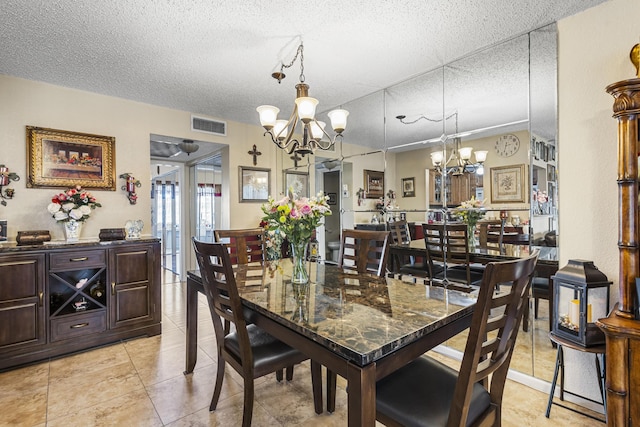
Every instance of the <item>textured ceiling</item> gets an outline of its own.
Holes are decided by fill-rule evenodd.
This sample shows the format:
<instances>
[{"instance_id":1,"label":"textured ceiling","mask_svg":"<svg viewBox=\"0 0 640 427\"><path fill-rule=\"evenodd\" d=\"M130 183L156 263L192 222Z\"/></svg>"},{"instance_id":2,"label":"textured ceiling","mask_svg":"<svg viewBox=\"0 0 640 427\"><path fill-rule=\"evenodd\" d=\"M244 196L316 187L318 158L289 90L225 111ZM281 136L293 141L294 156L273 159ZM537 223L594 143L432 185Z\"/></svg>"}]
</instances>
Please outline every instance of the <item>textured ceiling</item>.
<instances>
[{"instance_id":1,"label":"textured ceiling","mask_svg":"<svg viewBox=\"0 0 640 427\"><path fill-rule=\"evenodd\" d=\"M288 76L279 86L269 75L279 67L280 61L290 62L301 37L305 46L305 74L311 96L320 99L319 111L325 111L441 66L482 48L530 31L603 2L599 0L403 0L374 1L354 0L300 2L279 0L263 1L217 0L120 0L116 1L66 0L3 0L0 4L0 73L165 106L220 119L257 124L256 105L267 103L290 109L299 71L298 65L287 72Z\"/></svg>"}]
</instances>

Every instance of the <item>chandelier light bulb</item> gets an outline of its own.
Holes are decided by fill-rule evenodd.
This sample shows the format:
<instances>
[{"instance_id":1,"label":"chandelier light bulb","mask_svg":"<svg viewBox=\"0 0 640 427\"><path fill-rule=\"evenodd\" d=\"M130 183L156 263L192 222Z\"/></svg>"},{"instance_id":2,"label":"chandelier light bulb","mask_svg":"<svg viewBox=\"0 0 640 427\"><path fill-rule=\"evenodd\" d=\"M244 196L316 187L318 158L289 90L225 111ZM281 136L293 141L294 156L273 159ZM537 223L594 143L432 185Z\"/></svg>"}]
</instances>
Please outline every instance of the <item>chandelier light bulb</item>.
<instances>
[{"instance_id":1,"label":"chandelier light bulb","mask_svg":"<svg viewBox=\"0 0 640 427\"><path fill-rule=\"evenodd\" d=\"M262 105L256 108L256 109L259 114L261 124L265 129L269 130L273 128L276 124L277 116L280 110L276 107L269 105Z\"/></svg>"},{"instance_id":2,"label":"chandelier light bulb","mask_svg":"<svg viewBox=\"0 0 640 427\"><path fill-rule=\"evenodd\" d=\"M469 161L471 157L472 151L472 147L463 147L459 149L459 154L461 159L465 161Z\"/></svg>"},{"instance_id":3,"label":"chandelier light bulb","mask_svg":"<svg viewBox=\"0 0 640 427\"><path fill-rule=\"evenodd\" d=\"M481 150L483 151L476 151L475 154L475 158L477 163L483 163L485 162L487 157L488 151L487 151Z\"/></svg>"},{"instance_id":4,"label":"chandelier light bulb","mask_svg":"<svg viewBox=\"0 0 640 427\"><path fill-rule=\"evenodd\" d=\"M431 159L434 166L438 166L441 165L444 157L443 153L440 151L436 152L431 153Z\"/></svg>"},{"instance_id":5,"label":"chandelier light bulb","mask_svg":"<svg viewBox=\"0 0 640 427\"><path fill-rule=\"evenodd\" d=\"M346 128L347 121L347 117L350 113L346 110L342 109L337 109L329 112L328 115L330 119L332 124L332 129L339 134L343 132Z\"/></svg>"},{"instance_id":6,"label":"chandelier light bulb","mask_svg":"<svg viewBox=\"0 0 640 427\"><path fill-rule=\"evenodd\" d=\"M276 120L275 124L273 128L273 133L276 138L280 140L282 140L287 136L288 132L287 120L286 120L280 119L282 120Z\"/></svg>"},{"instance_id":7,"label":"chandelier light bulb","mask_svg":"<svg viewBox=\"0 0 640 427\"><path fill-rule=\"evenodd\" d=\"M300 120L306 123L313 119L315 115L315 111L319 101L317 99L310 97L300 97L296 98L295 102L297 106L298 113Z\"/></svg>"},{"instance_id":8,"label":"chandelier light bulb","mask_svg":"<svg viewBox=\"0 0 640 427\"><path fill-rule=\"evenodd\" d=\"M326 126L325 122L319 121L312 121L310 124L311 133L314 140L318 141L322 139L323 135L323 130Z\"/></svg>"}]
</instances>

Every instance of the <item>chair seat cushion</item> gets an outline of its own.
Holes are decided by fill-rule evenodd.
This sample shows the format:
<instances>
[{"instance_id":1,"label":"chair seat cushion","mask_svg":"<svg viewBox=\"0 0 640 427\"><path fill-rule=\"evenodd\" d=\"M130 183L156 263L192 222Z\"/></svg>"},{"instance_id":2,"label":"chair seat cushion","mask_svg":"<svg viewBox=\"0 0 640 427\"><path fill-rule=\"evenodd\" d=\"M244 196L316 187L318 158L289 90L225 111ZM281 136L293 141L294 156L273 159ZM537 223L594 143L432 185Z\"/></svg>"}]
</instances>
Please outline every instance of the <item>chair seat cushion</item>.
<instances>
[{"instance_id":1,"label":"chair seat cushion","mask_svg":"<svg viewBox=\"0 0 640 427\"><path fill-rule=\"evenodd\" d=\"M277 339L255 325L246 325L253 354L253 364L256 375L259 376L261 372L268 373L272 372L280 367L284 367L296 364L308 358L303 355L303 354ZM233 331L225 337L224 344L228 351L240 359L240 348L237 333Z\"/></svg>"},{"instance_id":2,"label":"chair seat cushion","mask_svg":"<svg viewBox=\"0 0 640 427\"><path fill-rule=\"evenodd\" d=\"M462 266L454 266L446 270L446 276L448 280L454 282L461 283L472 286L478 286L482 283L483 273L471 270L470 273L470 283L467 283L467 272L466 267ZM440 278L444 278L444 272L441 272L435 277Z\"/></svg>"},{"instance_id":3,"label":"chair seat cushion","mask_svg":"<svg viewBox=\"0 0 640 427\"><path fill-rule=\"evenodd\" d=\"M400 265L399 272L403 274L407 274L423 276L428 275L428 267L423 263L410 263L406 264Z\"/></svg>"},{"instance_id":4,"label":"chair seat cushion","mask_svg":"<svg viewBox=\"0 0 640 427\"><path fill-rule=\"evenodd\" d=\"M425 427L446 426L458 374L455 370L429 357L421 357L376 383L376 408L377 412L393 419L405 426L420 426ZM481 384L476 383L473 389L466 426L471 425L491 404L489 393Z\"/></svg>"}]
</instances>

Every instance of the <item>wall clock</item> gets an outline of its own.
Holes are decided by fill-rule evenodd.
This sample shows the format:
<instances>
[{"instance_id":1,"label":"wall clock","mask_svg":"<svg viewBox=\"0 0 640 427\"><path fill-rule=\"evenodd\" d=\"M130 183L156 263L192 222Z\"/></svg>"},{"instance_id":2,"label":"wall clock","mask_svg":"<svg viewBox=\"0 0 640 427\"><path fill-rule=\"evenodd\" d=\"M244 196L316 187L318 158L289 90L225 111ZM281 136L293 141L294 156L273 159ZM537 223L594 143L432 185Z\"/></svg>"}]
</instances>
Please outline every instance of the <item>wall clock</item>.
<instances>
[{"instance_id":1,"label":"wall clock","mask_svg":"<svg viewBox=\"0 0 640 427\"><path fill-rule=\"evenodd\" d=\"M517 153L520 147L520 142L519 138L515 135L511 134L506 134L499 137L495 144L495 148L496 152L499 156L505 157L509 157Z\"/></svg>"}]
</instances>

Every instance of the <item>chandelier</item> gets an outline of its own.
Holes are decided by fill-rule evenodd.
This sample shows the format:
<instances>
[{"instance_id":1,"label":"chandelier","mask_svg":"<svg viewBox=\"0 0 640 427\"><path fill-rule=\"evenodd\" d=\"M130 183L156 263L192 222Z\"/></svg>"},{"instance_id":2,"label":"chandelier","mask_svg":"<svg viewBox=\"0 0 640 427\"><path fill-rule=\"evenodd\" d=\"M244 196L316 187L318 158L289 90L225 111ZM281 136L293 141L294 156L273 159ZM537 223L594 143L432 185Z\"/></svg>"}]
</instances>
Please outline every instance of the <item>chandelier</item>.
<instances>
[{"instance_id":1,"label":"chandelier","mask_svg":"<svg viewBox=\"0 0 640 427\"><path fill-rule=\"evenodd\" d=\"M450 155L445 162L446 149L443 151L437 151L430 154L433 166L439 174L451 174L455 176L461 175L465 173L475 173L479 175L484 175L484 163L487 157L488 151L482 150L475 151L475 163L471 161L471 156L473 151L473 147L461 147L461 139L458 135L458 114L457 111L444 118L445 121L455 116L455 135L453 139L454 145ZM432 122L442 122L444 119L432 119L424 115L420 115L417 119L410 121L405 121L406 116L400 115L395 117L403 124L414 124L420 120L424 120ZM447 138L443 135L441 140L446 142Z\"/></svg>"},{"instance_id":2,"label":"chandelier","mask_svg":"<svg viewBox=\"0 0 640 427\"><path fill-rule=\"evenodd\" d=\"M279 120L277 116L280 110L276 106L264 105L257 107L261 124L266 130L265 135L269 135L274 143L280 148L286 150L290 154L294 152L303 156L313 153L315 149L329 150L334 146L337 138L342 138L342 133L346 127L348 111L341 109L332 110L328 113L332 127L336 134L332 138L325 130L326 123L315 119L315 113L319 100L308 96L309 86L305 83L304 66L303 43L298 46L296 54L291 62L287 65L281 63L280 72L275 72L271 75L280 82L285 78L284 69L292 67L299 56L300 60L300 71L299 82L296 86L296 96L294 108L288 120ZM302 122L302 139L293 138L299 122ZM329 141L322 141L323 137L327 137Z\"/></svg>"},{"instance_id":3,"label":"chandelier","mask_svg":"<svg viewBox=\"0 0 640 427\"><path fill-rule=\"evenodd\" d=\"M461 147L461 138L457 137L454 140L454 147L448 159L444 163L445 151L438 151L431 153L431 157L432 163L438 173L446 175L450 173L455 176L461 175L465 173L475 173L479 175L484 175L484 168L483 164L486 160L488 151L480 150L475 152L475 163L471 162L472 147Z\"/></svg>"}]
</instances>

